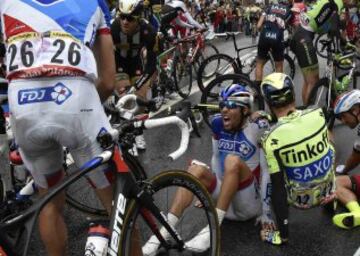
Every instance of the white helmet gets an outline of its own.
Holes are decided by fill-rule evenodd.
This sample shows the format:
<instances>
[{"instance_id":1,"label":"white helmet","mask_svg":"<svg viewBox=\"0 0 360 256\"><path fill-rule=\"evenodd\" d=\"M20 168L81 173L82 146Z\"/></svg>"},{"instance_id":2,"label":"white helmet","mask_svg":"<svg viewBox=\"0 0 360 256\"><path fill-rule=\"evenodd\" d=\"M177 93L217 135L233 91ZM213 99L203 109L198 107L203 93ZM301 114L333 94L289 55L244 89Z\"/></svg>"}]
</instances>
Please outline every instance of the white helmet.
<instances>
[{"instance_id":1,"label":"white helmet","mask_svg":"<svg viewBox=\"0 0 360 256\"><path fill-rule=\"evenodd\" d=\"M119 9L120 13L128 15L140 16L143 9L143 0L119 0Z\"/></svg>"},{"instance_id":2,"label":"white helmet","mask_svg":"<svg viewBox=\"0 0 360 256\"><path fill-rule=\"evenodd\" d=\"M360 103L360 90L352 90L352 91L344 93L339 96L338 97L335 102L334 111L335 115L338 115L345 112L349 111L352 107L354 105Z\"/></svg>"}]
</instances>

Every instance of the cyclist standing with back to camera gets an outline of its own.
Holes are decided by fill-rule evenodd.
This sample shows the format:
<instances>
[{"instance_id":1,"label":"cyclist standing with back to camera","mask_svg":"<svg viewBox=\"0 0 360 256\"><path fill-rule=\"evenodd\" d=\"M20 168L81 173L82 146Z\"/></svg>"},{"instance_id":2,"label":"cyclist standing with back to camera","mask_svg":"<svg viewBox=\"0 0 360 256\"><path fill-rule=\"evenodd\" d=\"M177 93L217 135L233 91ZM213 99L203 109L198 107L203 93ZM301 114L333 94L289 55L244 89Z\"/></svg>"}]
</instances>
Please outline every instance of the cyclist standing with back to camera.
<instances>
[{"instance_id":1,"label":"cyclist standing with back to camera","mask_svg":"<svg viewBox=\"0 0 360 256\"><path fill-rule=\"evenodd\" d=\"M275 245L279 245L287 242L289 238L289 204L301 209L306 209L331 202L335 196L335 175L334 170L335 150L330 140L325 118L323 111L319 108L315 109L299 110L295 109L295 99L294 86L290 77L281 73L274 73L267 76L261 84L262 95L273 113L277 119L277 123L268 131L264 133L262 144L267 162L272 186L271 199L278 230L261 230L261 239Z\"/></svg>"},{"instance_id":2,"label":"cyclist standing with back to camera","mask_svg":"<svg viewBox=\"0 0 360 256\"><path fill-rule=\"evenodd\" d=\"M284 32L287 22L291 19L292 15L290 10L290 6L284 3L288 2L283 0L284 1L279 1L279 4L271 4L262 14L258 22L257 26L258 30L262 29L260 33L258 45L258 54L256 62L256 74L255 72L257 86L260 86L263 76L263 69L265 64L268 59L268 55L270 50L275 62L275 68L276 72L282 72L283 70L284 53L285 47L284 42Z\"/></svg>"},{"instance_id":3,"label":"cyclist standing with back to camera","mask_svg":"<svg viewBox=\"0 0 360 256\"><path fill-rule=\"evenodd\" d=\"M8 94L11 111L12 129L20 149L20 153L26 167L30 172L39 190L40 195L46 194L51 187L59 183L64 178L63 163L63 147L68 147L77 165L80 166L103 151L96 139L98 134L111 128L101 104L114 91L115 68L112 38L110 32L110 14L105 0L90 1L86 0L54 0L50 1L36 0L31 1L11 0L0 0L0 12L3 35L8 54L7 63L7 77L10 83ZM63 217L63 209L65 201L65 193L63 192L50 201L42 210L39 217L39 229L41 238L45 245L47 254L53 256L66 256L67 232ZM89 176L104 207L111 213L112 189L106 174L110 171L110 166L101 166Z\"/></svg>"},{"instance_id":4,"label":"cyclist standing with back to camera","mask_svg":"<svg viewBox=\"0 0 360 256\"><path fill-rule=\"evenodd\" d=\"M136 94L142 98L147 100L147 96L151 83L153 74L156 70L156 31L146 20L142 19L143 11L143 0L119 0L119 14L111 25L111 31L115 47L115 55L117 75L116 76L116 91L119 96L125 91L127 87L134 86L137 90ZM143 134L136 137L136 148L144 150L146 146L145 140Z\"/></svg>"},{"instance_id":5,"label":"cyclist standing with back to camera","mask_svg":"<svg viewBox=\"0 0 360 256\"><path fill-rule=\"evenodd\" d=\"M316 34L325 33L329 32L340 39L340 29L345 29L341 27L339 15L344 6L349 6L353 0L318 0L317 2L309 7L306 12L300 13L300 25L295 31L290 45L292 50L296 56L303 75L304 81L302 91L302 100L305 105L309 103L309 99L308 98L311 91L319 79L319 70L317 54L313 41Z\"/></svg>"}]
</instances>

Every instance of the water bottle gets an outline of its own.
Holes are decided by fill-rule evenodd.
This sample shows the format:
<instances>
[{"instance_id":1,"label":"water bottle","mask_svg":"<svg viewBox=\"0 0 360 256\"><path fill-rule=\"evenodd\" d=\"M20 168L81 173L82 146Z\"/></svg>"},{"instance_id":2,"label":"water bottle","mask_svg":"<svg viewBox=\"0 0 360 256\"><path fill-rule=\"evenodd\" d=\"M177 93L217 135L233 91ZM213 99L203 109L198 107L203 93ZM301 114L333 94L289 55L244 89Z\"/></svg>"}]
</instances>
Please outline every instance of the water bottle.
<instances>
[{"instance_id":1,"label":"water bottle","mask_svg":"<svg viewBox=\"0 0 360 256\"><path fill-rule=\"evenodd\" d=\"M109 229L99 224L97 224L91 223L89 229L88 236L85 248L85 256L105 256L107 255L109 236L110 238L110 233Z\"/></svg>"}]
</instances>

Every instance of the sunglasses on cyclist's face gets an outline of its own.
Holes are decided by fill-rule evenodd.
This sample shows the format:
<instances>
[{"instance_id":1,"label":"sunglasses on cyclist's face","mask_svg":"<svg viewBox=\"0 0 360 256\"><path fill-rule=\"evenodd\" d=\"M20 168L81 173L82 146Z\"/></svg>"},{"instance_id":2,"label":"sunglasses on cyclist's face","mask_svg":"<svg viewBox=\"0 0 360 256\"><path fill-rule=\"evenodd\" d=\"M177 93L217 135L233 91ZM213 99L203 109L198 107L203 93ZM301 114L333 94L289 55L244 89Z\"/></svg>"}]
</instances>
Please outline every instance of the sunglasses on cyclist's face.
<instances>
[{"instance_id":1,"label":"sunglasses on cyclist's face","mask_svg":"<svg viewBox=\"0 0 360 256\"><path fill-rule=\"evenodd\" d=\"M225 106L228 109L234 109L239 107L241 106L237 105L239 104L233 101L220 101L219 103L219 107L221 111Z\"/></svg>"},{"instance_id":2,"label":"sunglasses on cyclist's face","mask_svg":"<svg viewBox=\"0 0 360 256\"><path fill-rule=\"evenodd\" d=\"M123 20L127 20L129 22L133 22L139 18L136 16L129 15L125 14L120 14L120 19Z\"/></svg>"}]
</instances>

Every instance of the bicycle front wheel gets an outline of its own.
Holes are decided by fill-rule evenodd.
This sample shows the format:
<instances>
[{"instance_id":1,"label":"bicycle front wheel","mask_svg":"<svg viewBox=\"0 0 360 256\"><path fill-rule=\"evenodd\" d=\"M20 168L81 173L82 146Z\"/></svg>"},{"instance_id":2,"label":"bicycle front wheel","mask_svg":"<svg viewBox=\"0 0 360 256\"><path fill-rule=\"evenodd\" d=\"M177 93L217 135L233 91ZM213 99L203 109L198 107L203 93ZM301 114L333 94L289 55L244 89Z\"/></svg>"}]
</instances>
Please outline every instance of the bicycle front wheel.
<instances>
[{"instance_id":1,"label":"bicycle front wheel","mask_svg":"<svg viewBox=\"0 0 360 256\"><path fill-rule=\"evenodd\" d=\"M227 75L220 76L210 82L206 89L206 91L202 94L200 106L205 122L210 126L210 121L213 115L219 113L218 105L219 103L219 94L223 88L225 88L230 85L235 83L243 85L243 86L254 94L254 99L253 110L264 110L264 102L261 96L259 88L256 88L254 84L244 75L240 74L225 74Z\"/></svg>"},{"instance_id":2,"label":"bicycle front wheel","mask_svg":"<svg viewBox=\"0 0 360 256\"><path fill-rule=\"evenodd\" d=\"M189 173L175 170L161 173L151 178L144 183L144 189L150 193L155 204L160 210L166 216L170 209L174 203L174 196L177 191L181 191L181 195L186 194L193 197L192 201L184 211L179 220L175 228L179 236L185 243L195 237L200 232L208 232L210 249L200 255L216 256L220 255L220 231L216 212L211 198L208 192L202 184ZM151 214L149 210L143 208L134 199L129 203L129 207L124 217L123 232L120 239L119 250L121 256L138 255L139 246L144 250L150 246L155 248L151 255L155 255L163 252L167 255L192 255L197 248L190 248L179 249L175 239L168 237L163 236L172 247L166 249L161 247L159 241L153 235L154 229L161 229L161 225L157 219ZM198 207L193 204L198 201L201 203L202 207ZM177 198L181 200L182 197L177 194ZM179 207L178 203L175 207Z\"/></svg>"}]
</instances>

